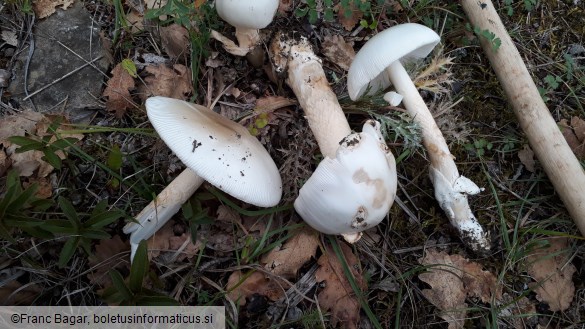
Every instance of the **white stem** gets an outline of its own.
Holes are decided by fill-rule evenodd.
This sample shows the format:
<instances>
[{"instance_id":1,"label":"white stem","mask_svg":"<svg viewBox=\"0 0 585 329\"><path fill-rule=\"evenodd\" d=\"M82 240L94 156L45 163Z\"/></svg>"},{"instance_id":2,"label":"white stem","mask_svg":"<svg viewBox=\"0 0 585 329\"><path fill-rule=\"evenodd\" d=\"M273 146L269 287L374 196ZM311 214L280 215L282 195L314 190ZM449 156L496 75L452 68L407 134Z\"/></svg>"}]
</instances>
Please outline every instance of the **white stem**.
<instances>
[{"instance_id":1,"label":"white stem","mask_svg":"<svg viewBox=\"0 0 585 329\"><path fill-rule=\"evenodd\" d=\"M238 42L240 48L248 49L250 51L257 46L260 42L260 37L258 29L250 29L236 28L235 35Z\"/></svg>"},{"instance_id":2,"label":"white stem","mask_svg":"<svg viewBox=\"0 0 585 329\"><path fill-rule=\"evenodd\" d=\"M403 96L403 103L410 116L420 125L423 139L423 144L427 151L431 164L430 175L435 191L435 197L453 225L459 230L463 240L473 249L480 252L489 250L490 246L486 234L473 214L468 204L467 195L479 193L480 189L470 180L459 174L453 157L443 136L427 106L401 63L397 61L387 68L390 81L394 86L397 92Z\"/></svg>"},{"instance_id":3,"label":"white stem","mask_svg":"<svg viewBox=\"0 0 585 329\"><path fill-rule=\"evenodd\" d=\"M148 205L136 216L137 223L133 222L126 225L123 230L125 234L130 234L130 241L132 249L131 259L133 259L135 250L140 241L149 239L157 231L170 219L205 181L190 169L186 169L178 176Z\"/></svg>"},{"instance_id":4,"label":"white stem","mask_svg":"<svg viewBox=\"0 0 585 329\"><path fill-rule=\"evenodd\" d=\"M288 77L287 82L293 91L305 113L306 118L319 146L321 152L324 156L334 159L341 140L350 134L351 130L335 94L330 87L318 57L314 54L309 43L304 38L299 41L288 39L283 35L280 40L274 42L279 49L273 49L276 65L288 69ZM282 54L289 55L281 58Z\"/></svg>"}]
</instances>

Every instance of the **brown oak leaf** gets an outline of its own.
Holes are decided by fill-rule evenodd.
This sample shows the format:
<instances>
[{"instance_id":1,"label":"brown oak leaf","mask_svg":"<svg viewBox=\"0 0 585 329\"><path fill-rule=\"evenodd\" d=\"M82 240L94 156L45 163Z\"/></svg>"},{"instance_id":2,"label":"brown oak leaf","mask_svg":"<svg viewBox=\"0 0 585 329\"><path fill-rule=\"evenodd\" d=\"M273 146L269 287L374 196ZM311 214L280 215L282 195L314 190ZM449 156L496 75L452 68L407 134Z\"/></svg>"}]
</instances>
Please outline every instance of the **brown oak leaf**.
<instances>
[{"instance_id":1,"label":"brown oak leaf","mask_svg":"<svg viewBox=\"0 0 585 329\"><path fill-rule=\"evenodd\" d=\"M102 95L106 98L106 106L109 111L114 112L117 118L122 118L127 110L133 107L133 103L131 98L130 91L135 88L135 84L134 79L120 63L114 67L111 73L112 77L108 80L107 85Z\"/></svg>"},{"instance_id":2,"label":"brown oak leaf","mask_svg":"<svg viewBox=\"0 0 585 329\"><path fill-rule=\"evenodd\" d=\"M55 12L57 7L61 6L61 9L65 10L74 3L74 0L38 0L33 3L33 8L38 19L42 19L51 15Z\"/></svg>"},{"instance_id":3,"label":"brown oak leaf","mask_svg":"<svg viewBox=\"0 0 585 329\"><path fill-rule=\"evenodd\" d=\"M152 65L146 66L145 71L148 75L144 79L146 86L142 85L140 88L140 95L143 100L152 96L163 96L178 99L186 100L190 94L192 94L191 74L190 70L186 66L179 64L175 64L171 67L162 64L160 65Z\"/></svg>"},{"instance_id":4,"label":"brown oak leaf","mask_svg":"<svg viewBox=\"0 0 585 329\"><path fill-rule=\"evenodd\" d=\"M355 52L353 48L353 43L347 43L342 36L338 35L325 35L322 45L322 52L325 57L330 61L346 71L348 71L350 66L352 62L355 57Z\"/></svg>"},{"instance_id":5,"label":"brown oak leaf","mask_svg":"<svg viewBox=\"0 0 585 329\"><path fill-rule=\"evenodd\" d=\"M466 307L465 298L470 297L478 297L485 303L501 299L503 289L497 283L496 277L492 273L482 270L482 266L478 263L472 262L458 254L452 255L433 249L428 249L425 256L419 259L419 263L428 267L428 271L419 275L420 280L430 285L431 289L422 289L422 295L441 311L440 317L447 321L449 328L463 328L466 316Z\"/></svg>"},{"instance_id":6,"label":"brown oak leaf","mask_svg":"<svg viewBox=\"0 0 585 329\"><path fill-rule=\"evenodd\" d=\"M308 227L299 230L280 247L272 249L268 254L264 255L261 261L265 266L269 270L276 275L291 279L295 277L299 269L308 261L315 256L319 242L318 232Z\"/></svg>"},{"instance_id":7,"label":"brown oak leaf","mask_svg":"<svg viewBox=\"0 0 585 329\"><path fill-rule=\"evenodd\" d=\"M256 271L248 275L238 270L232 273L228 279L226 289L228 292L228 298L242 306L246 304L246 298L248 298L255 294L258 294L264 296L270 300L275 301L283 297L288 285L283 285L283 282L279 282L274 279L268 278L264 273Z\"/></svg>"},{"instance_id":8,"label":"brown oak leaf","mask_svg":"<svg viewBox=\"0 0 585 329\"><path fill-rule=\"evenodd\" d=\"M558 124L564 137L575 155L579 160L585 160L585 121L577 117L572 117L570 124L566 119L562 119Z\"/></svg>"},{"instance_id":9,"label":"brown oak leaf","mask_svg":"<svg viewBox=\"0 0 585 329\"><path fill-rule=\"evenodd\" d=\"M576 268L572 263L568 263L571 250L569 246L569 239L562 237L550 237L545 239L550 243L544 247L534 249L529 252L525 259L527 273L537 282L530 285L537 294L537 299L548 304L551 311L563 311L569 308L574 296L575 290L575 286L572 280L572 275L576 272Z\"/></svg>"},{"instance_id":10,"label":"brown oak leaf","mask_svg":"<svg viewBox=\"0 0 585 329\"><path fill-rule=\"evenodd\" d=\"M335 7L338 12L338 21L347 31L351 31L363 17L363 12L359 10L352 1L347 8L340 5L338 5ZM364 1L366 0L361 0Z\"/></svg>"},{"instance_id":11,"label":"brown oak leaf","mask_svg":"<svg viewBox=\"0 0 585 329\"><path fill-rule=\"evenodd\" d=\"M171 24L171 25L160 28L161 42L163 47L168 55L172 58L176 58L183 57L188 55L190 45L189 36L188 30L184 27L180 25L176 24Z\"/></svg>"},{"instance_id":12,"label":"brown oak leaf","mask_svg":"<svg viewBox=\"0 0 585 329\"><path fill-rule=\"evenodd\" d=\"M112 269L120 269L125 268L129 269L129 255L130 247L128 242L124 242L119 235L116 235L111 238L102 240L95 246L95 252L89 259L89 264L91 268L91 272L87 276L91 283L103 287L111 286L111 280L108 272Z\"/></svg>"},{"instance_id":13,"label":"brown oak leaf","mask_svg":"<svg viewBox=\"0 0 585 329\"><path fill-rule=\"evenodd\" d=\"M321 307L325 310L331 310L331 323L334 328L339 322L343 328L353 329L357 327L359 320L360 304L347 278L343 269L344 267L331 246L328 246L323 254L318 261L319 268L315 274L317 282L325 282L325 288L318 295L318 300ZM352 253L352 249L345 243L340 244L343 256L357 284L361 291L365 291L367 288L366 282L362 275L357 257Z\"/></svg>"}]
</instances>

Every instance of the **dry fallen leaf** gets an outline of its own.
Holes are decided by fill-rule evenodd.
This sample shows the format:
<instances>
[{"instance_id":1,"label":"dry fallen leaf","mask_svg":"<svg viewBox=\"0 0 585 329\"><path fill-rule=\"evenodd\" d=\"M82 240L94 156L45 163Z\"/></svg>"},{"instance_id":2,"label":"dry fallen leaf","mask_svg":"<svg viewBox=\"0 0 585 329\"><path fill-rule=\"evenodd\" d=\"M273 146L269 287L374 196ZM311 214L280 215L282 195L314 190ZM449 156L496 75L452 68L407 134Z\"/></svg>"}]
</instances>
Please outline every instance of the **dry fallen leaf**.
<instances>
[{"instance_id":1,"label":"dry fallen leaf","mask_svg":"<svg viewBox=\"0 0 585 329\"><path fill-rule=\"evenodd\" d=\"M171 25L160 28L161 41L164 49L168 55L172 58L176 58L188 55L190 45L189 36L188 32L186 28L180 25L176 24L171 24Z\"/></svg>"},{"instance_id":2,"label":"dry fallen leaf","mask_svg":"<svg viewBox=\"0 0 585 329\"><path fill-rule=\"evenodd\" d=\"M140 95L143 100L152 96L163 96L178 99L186 100L191 93L192 95L191 72L186 66L179 64L175 64L171 67L167 67L166 65L150 65L145 68L145 72L150 74L144 78L146 86L142 85L140 88Z\"/></svg>"},{"instance_id":3,"label":"dry fallen leaf","mask_svg":"<svg viewBox=\"0 0 585 329\"><path fill-rule=\"evenodd\" d=\"M274 274L289 279L295 278L299 269L308 261L315 256L319 242L318 232L310 228L306 227L299 230L280 247L271 250L268 254L264 255L261 261L265 266L269 270Z\"/></svg>"},{"instance_id":4,"label":"dry fallen leaf","mask_svg":"<svg viewBox=\"0 0 585 329\"><path fill-rule=\"evenodd\" d=\"M331 323L334 328L340 322L343 328L351 329L356 328L359 320L360 304L344 272L342 264L333 249L329 246L318 261L319 268L315 274L316 282L325 282L325 288L319 293L318 298L320 305L323 310L331 310ZM367 288L366 282L362 276L357 257L352 252L351 247L341 242L340 246L348 268L351 269L352 274L357 284L361 291L365 291Z\"/></svg>"},{"instance_id":5,"label":"dry fallen leaf","mask_svg":"<svg viewBox=\"0 0 585 329\"><path fill-rule=\"evenodd\" d=\"M114 112L117 118L122 118L127 110L133 107L132 99L130 94L130 90L134 89L135 85L134 79L121 64L123 63L118 63L112 71L112 77L108 80L107 85L102 96L107 97L106 104L108 111Z\"/></svg>"},{"instance_id":6,"label":"dry fallen leaf","mask_svg":"<svg viewBox=\"0 0 585 329\"><path fill-rule=\"evenodd\" d=\"M48 115L46 116L40 113L29 111L23 111L14 115L5 117L0 120L0 151L4 152L8 159L0 162L0 167L9 163L13 169L17 171L19 176L28 177L36 174L37 178L46 177L55 169L41 158L44 156L43 152L35 150L19 153L16 152L19 146L8 141L8 138L12 136L29 136L33 139L55 133L51 132L47 133L48 127L55 122L67 123L64 117ZM57 134L61 137L73 137L79 140L83 138L83 134L67 134L69 128L65 125L61 125L57 130ZM65 159L65 154L60 150L54 153L62 159ZM57 137L52 137L49 142L55 141Z\"/></svg>"},{"instance_id":7,"label":"dry fallen leaf","mask_svg":"<svg viewBox=\"0 0 585 329\"><path fill-rule=\"evenodd\" d=\"M575 267L572 263L568 262L570 254L569 239L560 237L550 237L546 239L551 245L530 251L525 259L526 269L528 273L536 282L531 285L537 294L537 299L548 304L551 311L563 311L569 308L574 296L575 287L571 277L576 271Z\"/></svg>"},{"instance_id":8,"label":"dry fallen leaf","mask_svg":"<svg viewBox=\"0 0 585 329\"><path fill-rule=\"evenodd\" d=\"M27 188L32 185L36 183L38 187L38 188L35 194L36 197L42 199L49 199L52 195L53 187L50 181L50 180L45 177L32 177L32 178L28 180L29 181L23 183L23 188Z\"/></svg>"},{"instance_id":9,"label":"dry fallen leaf","mask_svg":"<svg viewBox=\"0 0 585 329\"><path fill-rule=\"evenodd\" d=\"M256 100L256 104L254 108L254 112L258 114L263 113L270 113L278 109L297 104L294 100L281 96L264 96Z\"/></svg>"},{"instance_id":10,"label":"dry fallen leaf","mask_svg":"<svg viewBox=\"0 0 585 329\"><path fill-rule=\"evenodd\" d=\"M117 269L128 268L130 267L128 255L129 255L130 247L128 242L123 242L119 235L116 235L109 239L103 239L96 245L94 254L89 259L89 264L91 268L91 272L87 276L92 284L102 287L106 287L111 285L111 280L108 272L112 269Z\"/></svg>"},{"instance_id":11,"label":"dry fallen leaf","mask_svg":"<svg viewBox=\"0 0 585 329\"><path fill-rule=\"evenodd\" d=\"M343 8L340 4L335 7L338 13L338 21L347 31L351 31L363 17L363 12L359 10L353 2L349 4L348 8ZM364 1L366 0L361 0Z\"/></svg>"},{"instance_id":12,"label":"dry fallen leaf","mask_svg":"<svg viewBox=\"0 0 585 329\"><path fill-rule=\"evenodd\" d=\"M427 249L425 257L419 259L419 263L425 266L429 266L428 271L419 275L420 280L430 285L431 289L422 289L422 294L441 311L440 317L447 321L450 328L463 328L466 316L466 297L479 297L483 303L490 303L492 299L499 300L502 295L501 287L497 285L496 277L492 273L483 270L480 264L472 262L457 254L452 255L432 249Z\"/></svg>"},{"instance_id":13,"label":"dry fallen leaf","mask_svg":"<svg viewBox=\"0 0 585 329\"><path fill-rule=\"evenodd\" d=\"M528 144L525 144L522 150L518 151L518 156L521 162L526 168L528 171L533 172L535 171L535 164L534 153Z\"/></svg>"},{"instance_id":14,"label":"dry fallen leaf","mask_svg":"<svg viewBox=\"0 0 585 329\"><path fill-rule=\"evenodd\" d=\"M55 12L57 7L61 6L61 9L65 10L74 3L74 0L38 0L33 3L33 8L38 19L42 19L51 15Z\"/></svg>"},{"instance_id":15,"label":"dry fallen leaf","mask_svg":"<svg viewBox=\"0 0 585 329\"><path fill-rule=\"evenodd\" d=\"M240 281L246 276L240 271L235 271L230 276L227 283L226 288L228 292L228 298L242 306L246 304L246 298L248 298L255 294L258 294L264 296L273 302L284 296L284 293L288 286L284 286L282 282L280 283L272 279L266 277L264 273L260 272L254 272L250 275L239 285Z\"/></svg>"},{"instance_id":16,"label":"dry fallen leaf","mask_svg":"<svg viewBox=\"0 0 585 329\"><path fill-rule=\"evenodd\" d=\"M536 307L530 299L523 297L517 300L513 297L506 293L504 293L501 305L505 305L497 316L508 321L512 324L515 329L535 328L536 324L538 323L538 319Z\"/></svg>"},{"instance_id":17,"label":"dry fallen leaf","mask_svg":"<svg viewBox=\"0 0 585 329\"><path fill-rule=\"evenodd\" d=\"M340 67L346 71L348 71L350 66L352 62L355 57L355 52L353 48L353 43L347 43L342 36L338 35L325 35L322 46L322 52L325 57L331 62L336 64Z\"/></svg>"},{"instance_id":18,"label":"dry fallen leaf","mask_svg":"<svg viewBox=\"0 0 585 329\"><path fill-rule=\"evenodd\" d=\"M180 262L186 259L190 259L197 255L202 245L201 241L192 242L190 234L186 233L179 235L175 235L175 222L171 219L147 241L149 259L157 259L165 264L176 262Z\"/></svg>"},{"instance_id":19,"label":"dry fallen leaf","mask_svg":"<svg viewBox=\"0 0 585 329\"><path fill-rule=\"evenodd\" d=\"M585 160L585 121L577 117L571 117L571 123L569 124L566 119L562 119L558 124L564 137L577 158L580 160Z\"/></svg>"},{"instance_id":20,"label":"dry fallen leaf","mask_svg":"<svg viewBox=\"0 0 585 329\"><path fill-rule=\"evenodd\" d=\"M10 166L11 166L12 162L10 158L9 159L5 152L1 147L0 149L0 176L1 178Z\"/></svg>"},{"instance_id":21,"label":"dry fallen leaf","mask_svg":"<svg viewBox=\"0 0 585 329\"><path fill-rule=\"evenodd\" d=\"M3 40L9 45L15 47L19 46L18 45L18 37L15 31L5 30L4 30L0 33L2 40Z\"/></svg>"}]
</instances>

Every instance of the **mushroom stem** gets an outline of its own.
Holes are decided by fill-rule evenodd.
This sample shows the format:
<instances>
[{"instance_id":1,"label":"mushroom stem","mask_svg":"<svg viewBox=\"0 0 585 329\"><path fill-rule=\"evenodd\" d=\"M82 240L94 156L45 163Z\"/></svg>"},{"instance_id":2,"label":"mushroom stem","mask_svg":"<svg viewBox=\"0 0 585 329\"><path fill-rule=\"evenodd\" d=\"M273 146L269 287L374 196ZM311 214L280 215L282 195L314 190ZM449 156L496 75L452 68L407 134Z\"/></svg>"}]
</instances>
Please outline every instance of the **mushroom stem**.
<instances>
[{"instance_id":1,"label":"mushroom stem","mask_svg":"<svg viewBox=\"0 0 585 329\"><path fill-rule=\"evenodd\" d=\"M321 152L324 156L334 159L340 142L352 132L335 94L331 89L321 65L321 61L314 53L309 43L304 37L299 40L289 39L280 33L273 45L279 49L272 49L277 70L283 71L288 68L287 83L292 89L305 113L306 118L319 146Z\"/></svg>"},{"instance_id":2,"label":"mushroom stem","mask_svg":"<svg viewBox=\"0 0 585 329\"><path fill-rule=\"evenodd\" d=\"M190 169L187 168L178 176L151 202L135 217L137 222L128 223L123 230L125 234L130 234L130 240L131 246L138 245L141 240L147 240L166 223L170 219L204 182L204 180ZM131 257L133 260L135 248L133 246Z\"/></svg>"},{"instance_id":3,"label":"mushroom stem","mask_svg":"<svg viewBox=\"0 0 585 329\"><path fill-rule=\"evenodd\" d=\"M431 164L430 175L435 191L435 197L449 218L452 225L458 229L463 240L474 250L480 252L487 252L490 248L487 235L473 214L468 204L467 195L480 193L480 189L469 179L460 175L445 140L432 115L404 67L399 61L395 61L386 70L390 80L399 94L403 96L403 102L407 111L421 127L423 144L427 151Z\"/></svg>"},{"instance_id":4,"label":"mushroom stem","mask_svg":"<svg viewBox=\"0 0 585 329\"><path fill-rule=\"evenodd\" d=\"M260 37L258 29L254 29L236 28L235 35L238 42L240 48L246 48L251 50L257 46L260 42Z\"/></svg>"}]
</instances>

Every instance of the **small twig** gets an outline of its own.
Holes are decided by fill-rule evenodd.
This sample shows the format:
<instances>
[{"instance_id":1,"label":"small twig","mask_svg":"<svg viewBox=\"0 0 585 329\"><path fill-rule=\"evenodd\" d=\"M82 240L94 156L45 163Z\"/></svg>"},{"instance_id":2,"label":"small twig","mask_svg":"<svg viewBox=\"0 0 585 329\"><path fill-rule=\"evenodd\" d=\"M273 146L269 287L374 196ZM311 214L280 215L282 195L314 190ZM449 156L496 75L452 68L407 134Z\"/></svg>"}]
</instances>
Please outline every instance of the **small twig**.
<instances>
[{"instance_id":1,"label":"small twig","mask_svg":"<svg viewBox=\"0 0 585 329\"><path fill-rule=\"evenodd\" d=\"M32 97L53 85L74 74L80 70L90 65L94 62L102 58L104 56L100 56L89 62L77 68L61 77L46 85L42 87L36 91L32 93L27 95L23 100L26 100Z\"/></svg>"}]
</instances>

